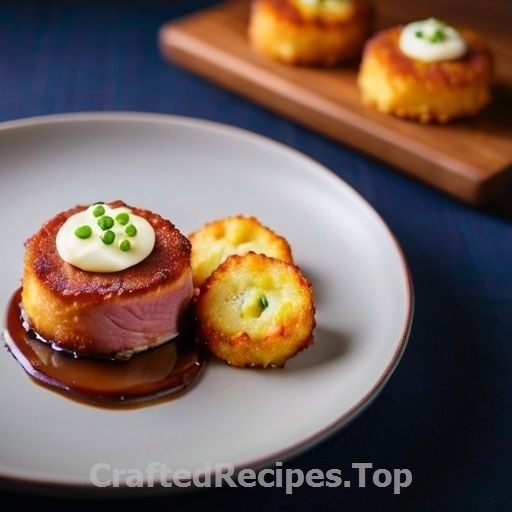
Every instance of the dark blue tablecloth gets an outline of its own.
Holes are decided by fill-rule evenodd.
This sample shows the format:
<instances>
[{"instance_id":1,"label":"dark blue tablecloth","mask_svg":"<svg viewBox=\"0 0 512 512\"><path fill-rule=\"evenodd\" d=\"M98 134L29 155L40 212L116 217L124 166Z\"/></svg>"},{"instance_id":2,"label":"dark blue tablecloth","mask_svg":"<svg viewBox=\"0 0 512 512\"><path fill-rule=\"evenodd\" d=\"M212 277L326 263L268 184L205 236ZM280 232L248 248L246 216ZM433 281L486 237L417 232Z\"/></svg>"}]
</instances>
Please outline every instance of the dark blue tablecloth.
<instances>
[{"instance_id":1,"label":"dark blue tablecloth","mask_svg":"<svg viewBox=\"0 0 512 512\"><path fill-rule=\"evenodd\" d=\"M0 1L0 121L44 114L83 111L146 111L190 116L238 126L287 144L316 159L346 181L377 210L400 242L411 271L415 292L415 315L407 351L394 374L378 398L356 419L327 441L286 463L285 467L308 469L351 468L352 463L370 462L374 469L408 468L414 477L411 485L395 496L392 487L378 487L370 482L363 488L313 488L305 485L289 496L280 488L212 489L199 492L131 499L127 504L163 510L330 510L491 511L512 510L512 400L512 225L505 215L474 209L410 179L383 164L299 126L163 60L157 47L157 31L163 23L214 3L204 0L88 1ZM98 504L51 497L39 497L6 489L0 493L1 505L58 507L85 510Z\"/></svg>"}]
</instances>

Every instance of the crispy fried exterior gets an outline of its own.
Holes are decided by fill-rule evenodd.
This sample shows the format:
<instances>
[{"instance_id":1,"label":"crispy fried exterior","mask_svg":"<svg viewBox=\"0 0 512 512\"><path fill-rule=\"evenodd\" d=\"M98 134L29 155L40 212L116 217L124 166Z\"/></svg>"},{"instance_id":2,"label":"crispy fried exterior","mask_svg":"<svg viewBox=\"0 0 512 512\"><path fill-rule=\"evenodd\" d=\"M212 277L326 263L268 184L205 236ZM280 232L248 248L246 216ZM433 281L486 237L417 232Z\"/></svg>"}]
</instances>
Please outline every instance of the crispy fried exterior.
<instances>
[{"instance_id":1,"label":"crispy fried exterior","mask_svg":"<svg viewBox=\"0 0 512 512\"><path fill-rule=\"evenodd\" d=\"M305 7L296 0L253 0L248 27L248 36L250 43L254 49L265 56L290 65L331 66L360 56L364 44L373 29L374 10L371 2L364 0L354 0L338 11L323 10L322 6Z\"/></svg>"},{"instance_id":2,"label":"crispy fried exterior","mask_svg":"<svg viewBox=\"0 0 512 512\"><path fill-rule=\"evenodd\" d=\"M96 305L111 301L133 300L139 297L153 299L163 292L182 285L185 279L191 279L190 260L191 245L189 241L171 222L152 212L135 207L128 206L133 212L149 221L155 230L156 237L154 249L148 257L138 264L122 271L106 273L86 272L64 261L58 254L55 241L58 230L69 217L88 207L80 205L58 214L43 224L41 228L25 242L25 255L23 264L22 287L22 301L23 307L32 327L46 338L72 350L81 349L86 350L87 340L87 333L76 332L77 324L74 320ZM113 207L127 206L121 200L107 203Z\"/></svg>"},{"instance_id":3,"label":"crispy fried exterior","mask_svg":"<svg viewBox=\"0 0 512 512\"><path fill-rule=\"evenodd\" d=\"M243 255L232 255L221 264L205 282L196 301L196 307L199 334L214 355L234 366L241 367L282 367L293 356L313 343L313 332L315 325L315 310L312 287L296 266L268 256L250 252Z\"/></svg>"},{"instance_id":4,"label":"crispy fried exterior","mask_svg":"<svg viewBox=\"0 0 512 512\"><path fill-rule=\"evenodd\" d=\"M174 281L190 266L191 242L169 221L156 214L143 209L126 205L121 200L108 203L112 208L128 206L133 213L146 219L154 228L156 236L154 249L146 259L134 266L119 272L103 273L85 272L65 262L59 255L56 248L55 239L58 231L67 219L80 211L84 210L89 206L77 206L58 214L48 221L32 236L25 243L24 276L32 277L43 283L55 295L68 302L85 298L90 301L102 301L115 296L132 295L147 292L148 288L156 287Z\"/></svg>"},{"instance_id":5,"label":"crispy fried exterior","mask_svg":"<svg viewBox=\"0 0 512 512\"><path fill-rule=\"evenodd\" d=\"M425 123L433 122L446 123L453 119L473 116L483 109L491 100L491 84L493 72L493 56L485 41L475 32L467 28L458 29L468 46L468 52L460 59L435 62L424 62L409 58L401 52L398 41L403 26L396 26L378 33L366 43L358 76L358 83L364 104L381 112Z\"/></svg>"},{"instance_id":6,"label":"crispy fried exterior","mask_svg":"<svg viewBox=\"0 0 512 512\"><path fill-rule=\"evenodd\" d=\"M293 260L291 248L286 239L261 223L258 219L252 216L235 215L211 221L187 236L192 243L191 260L194 286L199 288L215 268L231 254L242 254L249 251L265 254L291 263Z\"/></svg>"}]
</instances>

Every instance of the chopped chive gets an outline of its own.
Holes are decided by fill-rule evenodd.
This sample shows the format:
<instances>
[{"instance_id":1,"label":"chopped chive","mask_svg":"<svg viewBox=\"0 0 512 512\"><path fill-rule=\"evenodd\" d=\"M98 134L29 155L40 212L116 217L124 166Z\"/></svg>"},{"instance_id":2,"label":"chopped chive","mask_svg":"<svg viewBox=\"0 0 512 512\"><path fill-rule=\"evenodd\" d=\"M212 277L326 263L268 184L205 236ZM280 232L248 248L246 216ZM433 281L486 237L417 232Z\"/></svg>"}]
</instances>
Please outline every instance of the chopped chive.
<instances>
[{"instance_id":1,"label":"chopped chive","mask_svg":"<svg viewBox=\"0 0 512 512\"><path fill-rule=\"evenodd\" d=\"M75 229L75 234L78 238L82 239L86 239L90 237L92 234L92 228L87 225L83 225L78 227Z\"/></svg>"},{"instance_id":2,"label":"chopped chive","mask_svg":"<svg viewBox=\"0 0 512 512\"><path fill-rule=\"evenodd\" d=\"M263 310L267 308L269 305L268 299L267 299L266 295L262 295L259 300L260 300L260 304Z\"/></svg>"},{"instance_id":3,"label":"chopped chive","mask_svg":"<svg viewBox=\"0 0 512 512\"><path fill-rule=\"evenodd\" d=\"M115 219L120 225L125 225L128 223L129 219L129 214L125 212L122 212L118 214Z\"/></svg>"},{"instance_id":4,"label":"chopped chive","mask_svg":"<svg viewBox=\"0 0 512 512\"><path fill-rule=\"evenodd\" d=\"M440 29L437 29L430 35L429 40L430 42L434 43L442 41L445 39L445 35L442 29L438 28Z\"/></svg>"},{"instance_id":5,"label":"chopped chive","mask_svg":"<svg viewBox=\"0 0 512 512\"><path fill-rule=\"evenodd\" d=\"M423 32L420 30L419 30L415 32L415 37L420 38L420 39L423 38Z\"/></svg>"},{"instance_id":6,"label":"chopped chive","mask_svg":"<svg viewBox=\"0 0 512 512\"><path fill-rule=\"evenodd\" d=\"M104 216L100 217L97 222L99 227L104 231L109 229L113 227L114 223L114 219L112 217L108 216Z\"/></svg>"},{"instance_id":7,"label":"chopped chive","mask_svg":"<svg viewBox=\"0 0 512 512\"><path fill-rule=\"evenodd\" d=\"M126 252L130 251L131 247L131 243L127 240L125 239L120 243L119 247L121 251Z\"/></svg>"},{"instance_id":8,"label":"chopped chive","mask_svg":"<svg viewBox=\"0 0 512 512\"><path fill-rule=\"evenodd\" d=\"M131 224L127 226L125 230L126 235L130 237L134 237L137 233L137 229L136 229L135 225Z\"/></svg>"},{"instance_id":9,"label":"chopped chive","mask_svg":"<svg viewBox=\"0 0 512 512\"><path fill-rule=\"evenodd\" d=\"M95 207L93 210L93 215L96 217L100 217L105 214L105 209L103 205L99 204L95 206Z\"/></svg>"},{"instance_id":10,"label":"chopped chive","mask_svg":"<svg viewBox=\"0 0 512 512\"><path fill-rule=\"evenodd\" d=\"M102 234L101 239L105 245L110 245L114 242L115 238L115 233L111 230L107 230Z\"/></svg>"}]
</instances>

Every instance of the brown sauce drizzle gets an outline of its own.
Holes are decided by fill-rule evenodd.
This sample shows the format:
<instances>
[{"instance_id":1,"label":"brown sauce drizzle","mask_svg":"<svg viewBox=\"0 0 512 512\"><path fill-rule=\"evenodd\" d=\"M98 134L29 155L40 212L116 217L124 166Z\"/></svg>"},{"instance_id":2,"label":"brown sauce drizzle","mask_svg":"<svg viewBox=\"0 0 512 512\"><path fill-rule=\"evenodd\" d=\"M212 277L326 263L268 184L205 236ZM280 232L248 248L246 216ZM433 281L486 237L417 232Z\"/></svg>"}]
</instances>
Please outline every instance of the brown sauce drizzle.
<instances>
[{"instance_id":1,"label":"brown sauce drizzle","mask_svg":"<svg viewBox=\"0 0 512 512\"><path fill-rule=\"evenodd\" d=\"M24 319L21 305L21 288L13 294L8 306L6 320L5 343L8 349L30 377L38 383L74 399L93 405L116 408L127 405L131 407L145 405L177 396L192 385L201 374L206 362L206 352L195 336L192 311L187 312L186 319L183 323L178 337L160 346L137 354L125 361L117 361L106 358L78 357L72 353L57 350L29 327Z\"/></svg>"}]
</instances>

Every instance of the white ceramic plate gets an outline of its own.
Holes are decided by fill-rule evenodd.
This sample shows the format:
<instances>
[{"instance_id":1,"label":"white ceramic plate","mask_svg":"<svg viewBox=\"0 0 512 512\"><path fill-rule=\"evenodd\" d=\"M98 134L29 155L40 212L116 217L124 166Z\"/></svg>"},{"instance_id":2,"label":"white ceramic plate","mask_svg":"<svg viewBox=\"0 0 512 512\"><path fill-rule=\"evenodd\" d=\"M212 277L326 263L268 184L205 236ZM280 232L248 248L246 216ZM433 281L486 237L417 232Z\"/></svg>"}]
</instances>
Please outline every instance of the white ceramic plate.
<instances>
[{"instance_id":1,"label":"white ceramic plate","mask_svg":"<svg viewBox=\"0 0 512 512\"><path fill-rule=\"evenodd\" d=\"M35 118L0 124L0 231L2 235L2 264L0 268L0 304L4 306L20 283L24 239L38 229L42 221L76 204L119 198L167 216L186 234L209 220L237 213L254 215L288 239L299 266L314 285L317 310L316 344L289 361L284 369L257 370L237 369L211 362L199 383L178 399L131 410L108 410L80 404L34 384L7 350L0 351L0 480L9 483L24 483L56 490L71 486L92 491L91 470L98 463L108 464L103 480L115 470L146 470L150 462L171 471L207 469L210 465L230 463L237 469L257 468L284 460L316 445L348 422L375 398L394 370L406 346L412 315L412 291L407 267L397 243L379 216L360 196L330 171L295 151L267 139L237 129L203 121L150 114L128 113L85 113Z\"/></svg>"}]
</instances>

